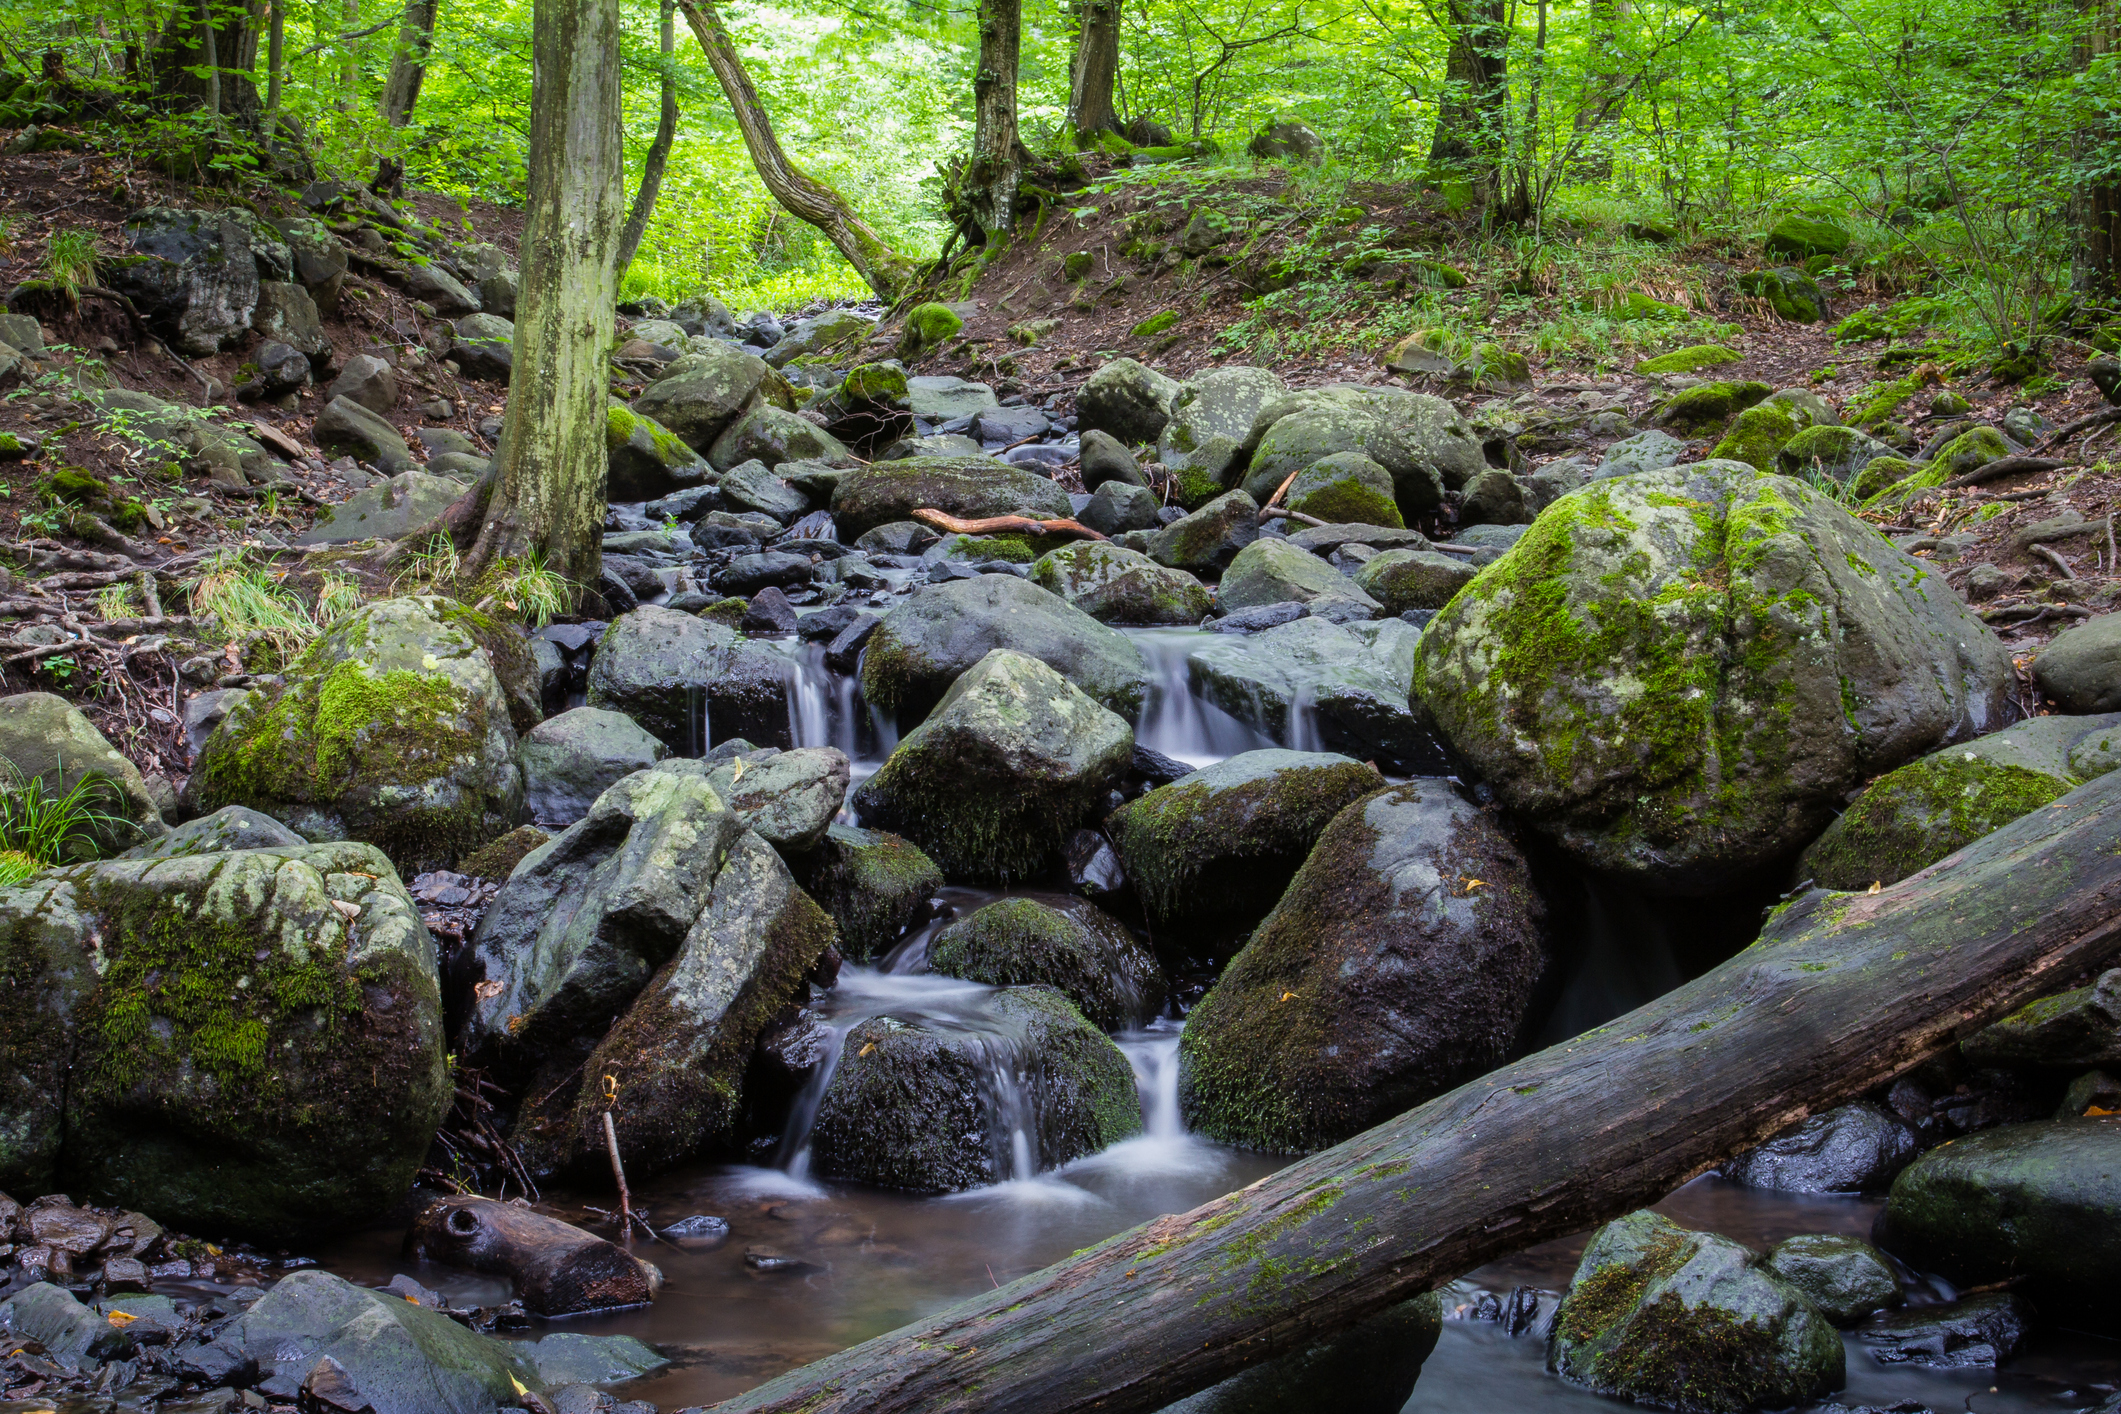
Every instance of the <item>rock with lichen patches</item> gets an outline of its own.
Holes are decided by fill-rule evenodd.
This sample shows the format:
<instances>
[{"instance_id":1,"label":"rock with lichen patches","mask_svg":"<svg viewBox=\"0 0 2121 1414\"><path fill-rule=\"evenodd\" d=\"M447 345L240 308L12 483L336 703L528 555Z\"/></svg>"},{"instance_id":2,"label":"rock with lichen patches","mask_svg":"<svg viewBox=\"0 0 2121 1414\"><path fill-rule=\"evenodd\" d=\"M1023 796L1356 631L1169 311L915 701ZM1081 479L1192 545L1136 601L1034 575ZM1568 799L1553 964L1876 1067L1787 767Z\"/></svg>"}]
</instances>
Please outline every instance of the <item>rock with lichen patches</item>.
<instances>
[{"instance_id":1,"label":"rock with lichen patches","mask_svg":"<svg viewBox=\"0 0 2121 1414\"><path fill-rule=\"evenodd\" d=\"M753 643L728 626L662 606L644 605L615 619L597 644L588 676L587 704L623 713L676 751L697 751L733 737L775 745L789 742L785 692L791 671L787 658L768 647Z\"/></svg>"},{"instance_id":2,"label":"rock with lichen patches","mask_svg":"<svg viewBox=\"0 0 2121 1414\"><path fill-rule=\"evenodd\" d=\"M1442 489L1457 490L1488 467L1480 437L1449 400L1392 387L1335 384L1295 391L1262 404L1240 446L1239 459L1249 464L1242 486L1263 502L1283 478L1321 456L1348 450L1361 450L1392 473L1399 509L1406 518L1435 509ZM1272 437L1282 422L1297 416L1324 417L1299 436L1294 428ZM1336 417L1344 426L1340 433L1325 433Z\"/></svg>"},{"instance_id":3,"label":"rock with lichen patches","mask_svg":"<svg viewBox=\"0 0 2121 1414\"><path fill-rule=\"evenodd\" d=\"M783 380L759 357L730 344L712 341L667 365L633 404L633 410L674 434L698 452L705 453L731 424L751 408L768 402L792 410L792 398Z\"/></svg>"},{"instance_id":4,"label":"rock with lichen patches","mask_svg":"<svg viewBox=\"0 0 2121 1414\"><path fill-rule=\"evenodd\" d=\"M943 873L928 856L906 839L886 831L833 824L817 847L794 863L804 888L835 920L844 957L860 963L882 955L925 913L930 898L944 885Z\"/></svg>"},{"instance_id":5,"label":"rock with lichen patches","mask_svg":"<svg viewBox=\"0 0 2121 1414\"><path fill-rule=\"evenodd\" d=\"M1082 898L1056 896L1009 898L980 908L944 929L929 946L928 965L937 974L1000 986L1047 985L1067 996L1097 1028L1110 1032L1147 1022L1162 1002L1166 985L1155 958L1120 922Z\"/></svg>"},{"instance_id":6,"label":"rock with lichen patches","mask_svg":"<svg viewBox=\"0 0 2121 1414\"><path fill-rule=\"evenodd\" d=\"M1345 452L1324 456L1299 473L1285 495L1290 512L1330 524L1358 523L1403 529L1405 523L1394 498L1396 490L1390 473L1361 452Z\"/></svg>"},{"instance_id":7,"label":"rock with lichen patches","mask_svg":"<svg viewBox=\"0 0 2121 1414\"><path fill-rule=\"evenodd\" d=\"M1080 825L1122 775L1133 755L1133 733L1128 723L1045 663L1014 650L995 648L955 680L925 721L901 741L882 768L855 790L852 800L862 822L894 831L914 842L953 878L984 880L1032 877L1056 857L1069 832Z\"/></svg>"},{"instance_id":8,"label":"rock with lichen patches","mask_svg":"<svg viewBox=\"0 0 2121 1414\"><path fill-rule=\"evenodd\" d=\"M1946 744L1974 737L2005 713L2013 677L2005 648L1931 568L1894 548L1838 505L1795 481L1724 460L1594 482L1552 504L1503 557L1483 570L1423 633L1415 658L1415 690L1442 734L1510 806L1584 863L1667 893L1704 893L1789 856L1822 828L1860 782Z\"/></svg>"},{"instance_id":9,"label":"rock with lichen patches","mask_svg":"<svg viewBox=\"0 0 2121 1414\"><path fill-rule=\"evenodd\" d=\"M1050 479L987 456L938 456L879 462L842 478L832 492L831 511L842 536L856 537L881 525L910 520L914 509L934 510L953 516L973 519L1022 513L1040 519L1068 518L1074 511L1066 491Z\"/></svg>"},{"instance_id":10,"label":"rock with lichen patches","mask_svg":"<svg viewBox=\"0 0 2121 1414\"><path fill-rule=\"evenodd\" d=\"M1277 537L1257 539L1236 555L1224 573L1218 589L1218 600L1225 612L1287 602L1324 605L1331 602L1360 609L1356 617L1368 617L1382 606L1326 561Z\"/></svg>"},{"instance_id":11,"label":"rock with lichen patches","mask_svg":"<svg viewBox=\"0 0 2121 1414\"><path fill-rule=\"evenodd\" d=\"M1081 541L1058 548L1039 558L1032 567L1031 582L1102 623L1136 625L1196 625L1209 614L1213 602L1207 588L1190 574L1158 564L1146 554L1106 542Z\"/></svg>"},{"instance_id":12,"label":"rock with lichen patches","mask_svg":"<svg viewBox=\"0 0 2121 1414\"><path fill-rule=\"evenodd\" d=\"M1548 1346L1548 1366L1563 1379L1608 1396L1691 1414L1728 1414L1803 1404L1840 1386L1845 1374L1843 1342L1825 1315L1797 1288L1761 1267L1754 1251L1719 1235L1689 1231L1644 1210L1608 1224L1593 1236L1553 1321Z\"/></svg>"},{"instance_id":13,"label":"rock with lichen patches","mask_svg":"<svg viewBox=\"0 0 2121 1414\"><path fill-rule=\"evenodd\" d=\"M86 833L99 852L119 850L162 836L165 825L138 768L110 744L79 709L56 694L33 692L0 696L0 762L14 783L25 785L35 780L47 796L62 796L82 785L94 806L108 818L86 822Z\"/></svg>"},{"instance_id":14,"label":"rock with lichen patches","mask_svg":"<svg viewBox=\"0 0 2121 1414\"><path fill-rule=\"evenodd\" d=\"M289 665L279 685L254 692L231 710L201 751L192 788L202 813L239 803L273 817L313 842L354 839L376 844L407 873L451 866L458 855L503 834L520 820L524 788L502 658L521 646L497 632L492 621L445 598L426 596L371 602L331 628Z\"/></svg>"},{"instance_id":15,"label":"rock with lichen patches","mask_svg":"<svg viewBox=\"0 0 2121 1414\"><path fill-rule=\"evenodd\" d=\"M1180 1106L1189 1126L1220 1141L1270 1152L1299 1153L1325 1149L1499 1064L1518 1034L1545 964L1542 905L1520 851L1497 821L1457 797L1446 782L1430 779L1367 795L1335 815L1275 906L1186 1019L1180 1046Z\"/></svg>"},{"instance_id":16,"label":"rock with lichen patches","mask_svg":"<svg viewBox=\"0 0 2121 1414\"><path fill-rule=\"evenodd\" d=\"M449 1100L441 1006L433 948L415 907L385 857L367 844L337 843L98 863L46 871L0 895L0 948L11 983L0 1025L0 1180L20 1192L65 1188L92 1201L142 1209L193 1232L279 1242L303 1240L375 1219L405 1196Z\"/></svg>"},{"instance_id":17,"label":"rock with lichen patches","mask_svg":"<svg viewBox=\"0 0 2121 1414\"><path fill-rule=\"evenodd\" d=\"M607 410L607 444L609 455L607 498L613 502L649 501L710 481L714 469L680 437L647 415L615 404Z\"/></svg>"}]
</instances>

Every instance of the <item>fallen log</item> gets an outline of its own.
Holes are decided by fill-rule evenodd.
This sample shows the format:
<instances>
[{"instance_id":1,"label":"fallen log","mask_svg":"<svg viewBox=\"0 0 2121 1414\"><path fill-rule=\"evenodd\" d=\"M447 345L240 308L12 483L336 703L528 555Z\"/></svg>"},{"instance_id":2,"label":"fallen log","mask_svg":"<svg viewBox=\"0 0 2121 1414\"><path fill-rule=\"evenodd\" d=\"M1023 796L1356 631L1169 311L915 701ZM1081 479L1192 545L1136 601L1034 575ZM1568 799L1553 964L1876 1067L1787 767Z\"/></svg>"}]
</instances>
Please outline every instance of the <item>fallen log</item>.
<instances>
[{"instance_id":1,"label":"fallen log","mask_svg":"<svg viewBox=\"0 0 2121 1414\"><path fill-rule=\"evenodd\" d=\"M1224 1198L1132 1229L1046 1269L778 1378L715 1408L736 1411L980 1411L985 1414L1121 1414L1158 1409L1256 1363L1315 1343L1508 1252L1597 1225L1660 1199L1680 1184L1813 1112L1855 1098L2025 1002L2087 976L2121 951L2121 771L2104 776L1894 886L1863 895L1813 891L1776 911L1757 943L1705 976L1617 1020L1515 1063Z\"/></svg>"},{"instance_id":2,"label":"fallen log","mask_svg":"<svg viewBox=\"0 0 2121 1414\"><path fill-rule=\"evenodd\" d=\"M476 1197L450 1197L437 1200L416 1217L404 1240L404 1255L510 1278L527 1311L546 1316L641 1304L652 1300L661 1282L660 1271L608 1241L528 1207Z\"/></svg>"},{"instance_id":3,"label":"fallen log","mask_svg":"<svg viewBox=\"0 0 2121 1414\"><path fill-rule=\"evenodd\" d=\"M1101 542L1109 538L1071 519L1040 520L1029 516L1007 515L975 519L955 517L934 509L920 508L909 512L913 519L948 534L983 535L999 533L1018 533L1052 535L1068 535Z\"/></svg>"}]
</instances>

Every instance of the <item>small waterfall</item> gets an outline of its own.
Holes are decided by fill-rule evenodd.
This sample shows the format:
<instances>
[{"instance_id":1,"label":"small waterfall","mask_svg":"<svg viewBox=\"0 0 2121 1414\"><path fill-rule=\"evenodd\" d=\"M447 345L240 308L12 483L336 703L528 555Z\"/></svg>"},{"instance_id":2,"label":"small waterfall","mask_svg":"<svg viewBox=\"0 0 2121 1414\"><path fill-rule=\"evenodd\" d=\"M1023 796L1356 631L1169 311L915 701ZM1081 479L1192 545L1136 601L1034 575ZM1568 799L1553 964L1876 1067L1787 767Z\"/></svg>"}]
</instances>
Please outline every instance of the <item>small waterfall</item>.
<instances>
[{"instance_id":1,"label":"small waterfall","mask_svg":"<svg viewBox=\"0 0 2121 1414\"><path fill-rule=\"evenodd\" d=\"M1239 753L1278 745L1273 737L1203 699L1196 690L1187 655L1201 644L1204 635L1196 630L1133 630L1127 635L1142 653L1152 682L1136 731L1136 744L1195 767L1210 765Z\"/></svg>"},{"instance_id":2,"label":"small waterfall","mask_svg":"<svg viewBox=\"0 0 2121 1414\"><path fill-rule=\"evenodd\" d=\"M833 671L827 664L824 643L789 640L768 640L787 660L784 682L791 744L795 747L833 747L848 755L857 781L874 772L898 742L895 727L861 698L857 677Z\"/></svg>"},{"instance_id":3,"label":"small waterfall","mask_svg":"<svg viewBox=\"0 0 2121 1414\"><path fill-rule=\"evenodd\" d=\"M1133 1069L1143 1108L1144 1138L1152 1140L1183 1139L1185 1132L1178 1104L1178 1047L1182 1027L1180 1023L1160 1021L1146 1031L1124 1035L1115 1041Z\"/></svg>"}]
</instances>

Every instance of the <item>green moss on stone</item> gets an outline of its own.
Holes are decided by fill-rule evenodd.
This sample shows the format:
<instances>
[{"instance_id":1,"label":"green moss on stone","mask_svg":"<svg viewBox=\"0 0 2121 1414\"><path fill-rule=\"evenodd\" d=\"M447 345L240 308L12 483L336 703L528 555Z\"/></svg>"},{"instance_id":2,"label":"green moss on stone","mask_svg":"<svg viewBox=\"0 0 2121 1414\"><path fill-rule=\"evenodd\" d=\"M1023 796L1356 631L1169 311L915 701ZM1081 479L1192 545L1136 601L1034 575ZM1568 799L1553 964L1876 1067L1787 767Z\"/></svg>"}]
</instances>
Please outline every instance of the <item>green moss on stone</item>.
<instances>
[{"instance_id":1,"label":"green moss on stone","mask_svg":"<svg viewBox=\"0 0 2121 1414\"><path fill-rule=\"evenodd\" d=\"M1654 374L1687 374L1726 364L1743 361L1744 355L1721 345L1699 345L1678 349L1639 362L1636 366L1637 373Z\"/></svg>"},{"instance_id":2,"label":"green moss on stone","mask_svg":"<svg viewBox=\"0 0 2121 1414\"><path fill-rule=\"evenodd\" d=\"M1175 326L1180 318L1178 312L1173 310L1165 310L1152 315L1136 324L1130 332L1133 337L1142 338L1152 337L1168 330Z\"/></svg>"},{"instance_id":3,"label":"green moss on stone","mask_svg":"<svg viewBox=\"0 0 2121 1414\"><path fill-rule=\"evenodd\" d=\"M1725 458L1744 462L1762 471L1773 470L1777 455L1798 431L1796 421L1784 406L1763 402L1740 413L1731 423L1724 437L1710 454L1712 458Z\"/></svg>"},{"instance_id":4,"label":"green moss on stone","mask_svg":"<svg viewBox=\"0 0 2121 1414\"><path fill-rule=\"evenodd\" d=\"M2055 800L2077 785L2073 780L1947 750L1903 766L1872 783L1805 855L1805 866L1825 887L1860 889L1873 882L1894 883L1995 830Z\"/></svg>"},{"instance_id":5,"label":"green moss on stone","mask_svg":"<svg viewBox=\"0 0 2121 1414\"><path fill-rule=\"evenodd\" d=\"M1765 400L1772 391L1768 384L1754 381L1720 381L1701 384L1681 391L1666 401L1658 411L1657 422L1686 431L1698 431L1719 426L1738 413Z\"/></svg>"}]
</instances>

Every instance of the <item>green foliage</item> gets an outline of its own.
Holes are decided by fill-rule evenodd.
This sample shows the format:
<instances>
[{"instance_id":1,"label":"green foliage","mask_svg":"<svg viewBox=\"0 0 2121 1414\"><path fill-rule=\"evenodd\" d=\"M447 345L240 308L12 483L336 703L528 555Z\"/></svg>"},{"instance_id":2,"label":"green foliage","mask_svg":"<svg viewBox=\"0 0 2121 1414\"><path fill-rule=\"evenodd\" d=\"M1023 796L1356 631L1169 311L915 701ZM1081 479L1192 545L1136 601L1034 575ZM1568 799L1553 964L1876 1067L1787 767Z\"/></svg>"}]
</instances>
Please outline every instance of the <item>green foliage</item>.
<instances>
[{"instance_id":1,"label":"green foliage","mask_svg":"<svg viewBox=\"0 0 2121 1414\"><path fill-rule=\"evenodd\" d=\"M44 269L45 277L61 291L70 303L78 303L81 287L95 284L98 261L94 243L94 233L86 229L69 227L55 231L48 240Z\"/></svg>"},{"instance_id":2,"label":"green foliage","mask_svg":"<svg viewBox=\"0 0 2121 1414\"><path fill-rule=\"evenodd\" d=\"M282 583L283 573L250 561L242 548L221 551L207 562L188 592L194 614L214 614L219 620L223 630L232 640L259 639L271 644L283 660L291 657L320 633L319 621L302 600Z\"/></svg>"},{"instance_id":3,"label":"green foliage","mask_svg":"<svg viewBox=\"0 0 2121 1414\"><path fill-rule=\"evenodd\" d=\"M0 779L0 878L7 883L20 882L22 860L31 861L36 868L98 857L97 835L129 830L130 821L102 807L120 802L117 791L107 777L90 773L64 792L47 786L41 775L24 780L10 764Z\"/></svg>"}]
</instances>

